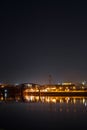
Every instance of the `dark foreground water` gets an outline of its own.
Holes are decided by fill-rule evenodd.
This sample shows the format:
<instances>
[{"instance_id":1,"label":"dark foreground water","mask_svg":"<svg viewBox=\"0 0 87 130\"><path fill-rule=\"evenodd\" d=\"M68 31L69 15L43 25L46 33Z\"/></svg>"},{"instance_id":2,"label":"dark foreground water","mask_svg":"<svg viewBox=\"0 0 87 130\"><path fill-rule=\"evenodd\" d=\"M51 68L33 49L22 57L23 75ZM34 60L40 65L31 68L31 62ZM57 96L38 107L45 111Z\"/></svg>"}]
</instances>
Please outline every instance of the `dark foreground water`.
<instances>
[{"instance_id":1,"label":"dark foreground water","mask_svg":"<svg viewBox=\"0 0 87 130\"><path fill-rule=\"evenodd\" d=\"M40 97L42 98L31 96L26 96L25 100L11 100L13 99L7 100L1 100L0 103L0 128L6 130L8 129L9 130L17 129L30 130L34 129L39 130L52 130L50 129L57 130L66 130L64 129L71 130L76 130L80 129L83 130L87 130L87 98L81 97L77 98L77 97Z\"/></svg>"}]
</instances>

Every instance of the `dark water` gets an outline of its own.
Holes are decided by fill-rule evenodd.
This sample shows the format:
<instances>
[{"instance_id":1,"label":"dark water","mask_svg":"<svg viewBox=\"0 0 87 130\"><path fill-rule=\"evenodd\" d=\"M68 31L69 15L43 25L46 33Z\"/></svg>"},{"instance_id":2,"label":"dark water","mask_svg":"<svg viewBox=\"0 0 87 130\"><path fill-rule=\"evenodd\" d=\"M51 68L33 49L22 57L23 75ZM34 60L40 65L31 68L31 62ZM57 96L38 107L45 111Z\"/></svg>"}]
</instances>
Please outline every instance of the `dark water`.
<instances>
[{"instance_id":1,"label":"dark water","mask_svg":"<svg viewBox=\"0 0 87 130\"><path fill-rule=\"evenodd\" d=\"M1 99L0 104L0 128L5 130L9 129L10 130L15 129L33 130L31 129L42 130L51 130L49 129L57 130L61 130L65 129L69 130L73 129L74 130L79 129L83 130L87 130L87 98L85 97L39 97L29 96L25 96L25 98L23 101L19 98L13 99L12 98L3 100L4 99Z\"/></svg>"}]
</instances>

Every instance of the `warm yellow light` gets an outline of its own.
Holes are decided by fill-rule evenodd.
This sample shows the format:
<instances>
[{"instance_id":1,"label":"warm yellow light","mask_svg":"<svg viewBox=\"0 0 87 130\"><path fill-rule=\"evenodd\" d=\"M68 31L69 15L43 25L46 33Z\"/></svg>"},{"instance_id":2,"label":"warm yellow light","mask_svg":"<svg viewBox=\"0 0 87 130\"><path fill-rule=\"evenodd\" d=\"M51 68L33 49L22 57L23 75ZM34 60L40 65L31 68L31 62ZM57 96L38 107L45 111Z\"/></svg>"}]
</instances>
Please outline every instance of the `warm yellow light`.
<instances>
[{"instance_id":1,"label":"warm yellow light","mask_svg":"<svg viewBox=\"0 0 87 130\"><path fill-rule=\"evenodd\" d=\"M73 101L75 105L76 103L76 99L74 97Z\"/></svg>"},{"instance_id":2,"label":"warm yellow light","mask_svg":"<svg viewBox=\"0 0 87 130\"><path fill-rule=\"evenodd\" d=\"M49 103L50 102L49 98L45 100L48 102Z\"/></svg>"},{"instance_id":3,"label":"warm yellow light","mask_svg":"<svg viewBox=\"0 0 87 130\"><path fill-rule=\"evenodd\" d=\"M55 103L56 103L56 99L52 99L52 102Z\"/></svg>"},{"instance_id":4,"label":"warm yellow light","mask_svg":"<svg viewBox=\"0 0 87 130\"><path fill-rule=\"evenodd\" d=\"M63 87L59 87L60 91L62 88Z\"/></svg>"},{"instance_id":5,"label":"warm yellow light","mask_svg":"<svg viewBox=\"0 0 87 130\"><path fill-rule=\"evenodd\" d=\"M69 82L66 82L62 83L62 85L71 85L73 83Z\"/></svg>"},{"instance_id":6,"label":"warm yellow light","mask_svg":"<svg viewBox=\"0 0 87 130\"><path fill-rule=\"evenodd\" d=\"M27 84L28 87L32 87L32 84Z\"/></svg>"},{"instance_id":7,"label":"warm yellow light","mask_svg":"<svg viewBox=\"0 0 87 130\"><path fill-rule=\"evenodd\" d=\"M0 100L3 100L5 98L1 97Z\"/></svg>"},{"instance_id":8,"label":"warm yellow light","mask_svg":"<svg viewBox=\"0 0 87 130\"><path fill-rule=\"evenodd\" d=\"M2 85L1 88L4 88L4 85Z\"/></svg>"},{"instance_id":9,"label":"warm yellow light","mask_svg":"<svg viewBox=\"0 0 87 130\"><path fill-rule=\"evenodd\" d=\"M75 85L74 87L73 85L73 89L76 89Z\"/></svg>"},{"instance_id":10,"label":"warm yellow light","mask_svg":"<svg viewBox=\"0 0 87 130\"><path fill-rule=\"evenodd\" d=\"M83 97L83 105L85 103L85 99Z\"/></svg>"},{"instance_id":11,"label":"warm yellow light","mask_svg":"<svg viewBox=\"0 0 87 130\"><path fill-rule=\"evenodd\" d=\"M62 103L63 103L63 99L60 99L59 102Z\"/></svg>"}]
</instances>

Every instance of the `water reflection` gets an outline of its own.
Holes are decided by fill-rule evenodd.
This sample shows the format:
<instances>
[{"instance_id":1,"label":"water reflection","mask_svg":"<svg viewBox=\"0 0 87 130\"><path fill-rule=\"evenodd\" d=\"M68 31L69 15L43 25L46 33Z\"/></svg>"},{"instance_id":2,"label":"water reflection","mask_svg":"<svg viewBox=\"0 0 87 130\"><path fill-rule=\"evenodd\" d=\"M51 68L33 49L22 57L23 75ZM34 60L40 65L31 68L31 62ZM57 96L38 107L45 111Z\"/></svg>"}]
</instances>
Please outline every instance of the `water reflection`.
<instances>
[{"instance_id":1,"label":"water reflection","mask_svg":"<svg viewBox=\"0 0 87 130\"><path fill-rule=\"evenodd\" d=\"M49 108L48 106L48 111L58 112L62 113L61 112L63 113L65 112L69 113L73 112L75 113L79 111L81 111L80 108L81 106L82 108L82 112L86 112L87 106L87 97L67 97L53 96L40 96L42 97L36 96L31 96L27 95L24 97L24 101L27 103L33 103L37 102L38 103L42 103L42 106L40 105L42 111L44 111L44 107L43 106L44 104L48 104ZM33 107L33 111L34 110L38 109L36 106L35 109Z\"/></svg>"},{"instance_id":2,"label":"water reflection","mask_svg":"<svg viewBox=\"0 0 87 130\"><path fill-rule=\"evenodd\" d=\"M64 103L69 104L73 104L80 103L85 104L86 107L87 103L87 97L66 97L62 96L64 97L56 96L39 96L41 97L37 96L33 96L25 95L24 97L24 101L27 102L36 102L49 103L60 103L60 104Z\"/></svg>"},{"instance_id":3,"label":"water reflection","mask_svg":"<svg viewBox=\"0 0 87 130\"><path fill-rule=\"evenodd\" d=\"M18 95L14 96L6 97L0 96L0 102L5 102L3 101L11 102L9 101L22 102L31 103L35 102L50 103L56 103L54 104L58 103L63 104L63 103L70 104L75 104L79 103L80 104L85 104L83 105L87 106L87 97L77 96L67 97L69 96L39 96L27 95L19 96L21 95Z\"/></svg>"},{"instance_id":4,"label":"water reflection","mask_svg":"<svg viewBox=\"0 0 87 130\"><path fill-rule=\"evenodd\" d=\"M56 129L63 128L69 128L69 130L72 126L75 130L75 128L83 128L83 123L85 128L87 128L86 124L87 116L87 99L86 95L85 97L77 96L78 97L59 96L39 96L27 95L28 94L21 96L19 95L7 97L0 96L0 104L2 104L0 108L0 115L3 120L2 120L1 124L1 128L3 128L5 121L5 125L7 122L7 126L5 127L9 128L11 127L9 123L10 122L14 125L14 121L15 123L15 127L16 129L18 125L21 129L23 126L24 130L25 128L29 128L31 129L33 127L42 129L43 126L45 130L47 127L47 130L52 127L54 130L56 126L58 128ZM21 121L21 126L19 126L19 121ZM43 124L44 122L44 126ZM33 125L34 124L36 125Z\"/></svg>"}]
</instances>

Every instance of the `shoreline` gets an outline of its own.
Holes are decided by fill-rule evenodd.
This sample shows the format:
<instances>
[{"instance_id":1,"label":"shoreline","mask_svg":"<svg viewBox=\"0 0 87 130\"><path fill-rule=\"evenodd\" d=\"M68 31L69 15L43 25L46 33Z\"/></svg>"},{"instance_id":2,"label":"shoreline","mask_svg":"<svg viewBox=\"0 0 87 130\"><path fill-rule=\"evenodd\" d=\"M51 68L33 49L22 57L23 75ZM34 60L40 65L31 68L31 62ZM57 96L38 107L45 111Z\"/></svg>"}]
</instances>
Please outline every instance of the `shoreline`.
<instances>
[{"instance_id":1,"label":"shoreline","mask_svg":"<svg viewBox=\"0 0 87 130\"><path fill-rule=\"evenodd\" d=\"M40 96L87 96L87 92L27 92L22 95L24 95L29 94L27 95Z\"/></svg>"}]
</instances>

